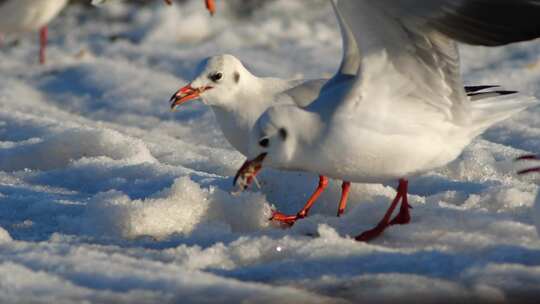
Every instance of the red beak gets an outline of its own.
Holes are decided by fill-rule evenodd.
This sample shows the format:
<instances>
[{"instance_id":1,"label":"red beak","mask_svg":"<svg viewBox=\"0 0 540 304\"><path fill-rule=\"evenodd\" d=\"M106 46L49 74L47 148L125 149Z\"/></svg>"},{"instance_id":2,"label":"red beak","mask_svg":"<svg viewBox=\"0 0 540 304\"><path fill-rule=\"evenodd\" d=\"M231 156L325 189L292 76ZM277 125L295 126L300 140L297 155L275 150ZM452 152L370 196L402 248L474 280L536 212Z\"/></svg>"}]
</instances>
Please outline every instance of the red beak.
<instances>
[{"instance_id":1,"label":"red beak","mask_svg":"<svg viewBox=\"0 0 540 304\"><path fill-rule=\"evenodd\" d=\"M537 160L540 160L540 157L537 155L526 155L519 157L515 160L518 161ZM520 175L522 175L535 172L540 172L540 167L531 167L533 168L524 169L517 172Z\"/></svg>"},{"instance_id":2,"label":"red beak","mask_svg":"<svg viewBox=\"0 0 540 304\"><path fill-rule=\"evenodd\" d=\"M213 87L194 88L189 84L179 90L172 96L170 100L171 106L171 110L173 110L178 106L190 100L191 100L199 98L201 93L212 88Z\"/></svg>"},{"instance_id":3,"label":"red beak","mask_svg":"<svg viewBox=\"0 0 540 304\"><path fill-rule=\"evenodd\" d=\"M235 186L238 184L242 191L248 188L262 168L263 162L268 153L263 153L252 160L246 160L239 170L235 176L233 183Z\"/></svg>"}]
</instances>

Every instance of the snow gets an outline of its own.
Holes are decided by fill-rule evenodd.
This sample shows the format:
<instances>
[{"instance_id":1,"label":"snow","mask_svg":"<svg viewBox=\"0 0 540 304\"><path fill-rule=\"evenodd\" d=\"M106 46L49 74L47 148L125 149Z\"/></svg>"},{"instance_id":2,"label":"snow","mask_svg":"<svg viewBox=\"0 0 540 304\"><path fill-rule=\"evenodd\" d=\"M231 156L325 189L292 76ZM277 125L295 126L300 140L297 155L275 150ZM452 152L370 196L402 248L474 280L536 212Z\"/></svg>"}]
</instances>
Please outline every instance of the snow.
<instances>
[{"instance_id":1,"label":"snow","mask_svg":"<svg viewBox=\"0 0 540 304\"><path fill-rule=\"evenodd\" d=\"M540 107L533 108L492 128L471 144L453 164L411 180L412 224L389 229L382 237L369 244L354 242L351 237L376 224L395 194L394 185L353 185L346 213L342 218L335 217L341 186L334 181L308 216L290 229L283 229L267 221L273 207L290 214L299 210L319 179L313 174L267 170L261 176L262 188L232 196L232 177L244 159L223 139L210 110L199 102L191 102L172 114L167 99L193 76L198 62L206 56L229 52L241 58L254 73L261 75L316 78L331 75L339 63L340 49L339 31L326 0L272 1L252 15L234 13L235 1L218 1L219 14L210 19L201 1L195 0L169 8L158 1L141 9L127 2L109 2L99 9L72 5L52 24L48 66L36 65L37 46L34 34L6 38L0 57L0 273L0 302L103 302L107 303L206 302L308 303L409 302L429 303L452 302L533 302L540 289L540 198L535 199L540 176L516 176L516 170L538 163L515 163L512 159L527 152L540 152ZM466 84L501 84L540 97L540 41L534 41L496 49L462 47Z\"/></svg>"}]
</instances>

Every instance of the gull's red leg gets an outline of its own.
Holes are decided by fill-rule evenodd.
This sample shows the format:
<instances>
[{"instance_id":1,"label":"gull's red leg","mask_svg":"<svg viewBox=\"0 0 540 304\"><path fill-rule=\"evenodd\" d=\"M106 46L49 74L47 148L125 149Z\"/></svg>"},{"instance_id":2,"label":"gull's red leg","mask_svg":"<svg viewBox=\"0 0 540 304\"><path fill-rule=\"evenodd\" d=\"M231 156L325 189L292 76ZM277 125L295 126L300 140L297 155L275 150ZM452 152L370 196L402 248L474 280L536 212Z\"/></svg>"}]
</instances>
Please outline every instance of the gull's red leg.
<instances>
[{"instance_id":1,"label":"gull's red leg","mask_svg":"<svg viewBox=\"0 0 540 304\"><path fill-rule=\"evenodd\" d=\"M205 0L205 3L206 7L210 13L211 15L215 15L214 14L216 10L215 0Z\"/></svg>"},{"instance_id":2,"label":"gull's red leg","mask_svg":"<svg viewBox=\"0 0 540 304\"><path fill-rule=\"evenodd\" d=\"M40 64L45 64L46 60L46 49L48 37L48 28L49 27L45 26L41 28L40 33L40 52L39 56Z\"/></svg>"},{"instance_id":3,"label":"gull's red leg","mask_svg":"<svg viewBox=\"0 0 540 304\"><path fill-rule=\"evenodd\" d=\"M522 175L535 172L540 172L540 167L532 167L534 168L530 168L518 171L518 174L521 175Z\"/></svg>"},{"instance_id":4,"label":"gull's red leg","mask_svg":"<svg viewBox=\"0 0 540 304\"><path fill-rule=\"evenodd\" d=\"M408 185L408 181L404 179L400 179L398 187L396 196L384 216L375 228L364 232L354 238L358 241L362 241L367 242L379 236L390 224L390 218L397 205L402 199L407 197ZM406 198L404 201L406 202Z\"/></svg>"},{"instance_id":5,"label":"gull's red leg","mask_svg":"<svg viewBox=\"0 0 540 304\"><path fill-rule=\"evenodd\" d=\"M350 189L351 183L347 181L344 181L342 184L342 189L341 198L339 204L337 215L339 218L344 212L347 204L348 196Z\"/></svg>"},{"instance_id":6,"label":"gull's red leg","mask_svg":"<svg viewBox=\"0 0 540 304\"><path fill-rule=\"evenodd\" d=\"M516 161L538 160L540 160L540 158L538 155L530 154L528 155L524 155L520 157L517 158ZM536 166L538 167L533 167L526 169L521 170L517 172L519 175L523 175L534 172L540 172L540 167Z\"/></svg>"},{"instance_id":7,"label":"gull's red leg","mask_svg":"<svg viewBox=\"0 0 540 304\"><path fill-rule=\"evenodd\" d=\"M410 223L411 218L410 211L412 208L408 203L408 197L406 193L402 198L402 201L398 215L391 220L389 224L390 225L402 225Z\"/></svg>"},{"instance_id":8,"label":"gull's red leg","mask_svg":"<svg viewBox=\"0 0 540 304\"><path fill-rule=\"evenodd\" d=\"M328 178L321 175L319 178L319 183L317 188L314 192L301 210L295 215L286 215L278 211L274 211L272 216L270 220L278 221L291 226L299 219L303 218L307 216L309 211L315 202L328 185Z\"/></svg>"},{"instance_id":9,"label":"gull's red leg","mask_svg":"<svg viewBox=\"0 0 540 304\"><path fill-rule=\"evenodd\" d=\"M516 161L525 160L537 160L539 159L538 155L531 154L527 154L517 158Z\"/></svg>"}]
</instances>

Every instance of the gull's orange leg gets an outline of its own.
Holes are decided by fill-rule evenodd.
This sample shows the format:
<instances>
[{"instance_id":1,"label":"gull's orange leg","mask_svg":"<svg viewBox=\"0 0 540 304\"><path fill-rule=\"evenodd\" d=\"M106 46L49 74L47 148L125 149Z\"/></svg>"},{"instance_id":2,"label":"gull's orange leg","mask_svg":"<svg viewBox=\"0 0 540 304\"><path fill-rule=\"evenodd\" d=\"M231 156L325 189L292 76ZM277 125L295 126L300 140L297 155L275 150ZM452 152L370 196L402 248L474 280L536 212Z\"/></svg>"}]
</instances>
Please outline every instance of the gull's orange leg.
<instances>
[{"instance_id":1,"label":"gull's orange leg","mask_svg":"<svg viewBox=\"0 0 540 304\"><path fill-rule=\"evenodd\" d=\"M342 189L341 198L339 204L337 215L339 218L344 212L346 207L351 184L350 182L344 181L342 184Z\"/></svg>"},{"instance_id":2,"label":"gull's orange leg","mask_svg":"<svg viewBox=\"0 0 540 304\"><path fill-rule=\"evenodd\" d=\"M376 227L370 230L366 231L355 237L356 241L362 241L367 242L377 237L382 234L385 229L390 225L390 218L394 210L399 202L402 201L402 204L408 205L407 199L408 185L408 181L404 179L400 179L398 187L396 196L384 216L381 220Z\"/></svg>"},{"instance_id":3,"label":"gull's orange leg","mask_svg":"<svg viewBox=\"0 0 540 304\"><path fill-rule=\"evenodd\" d=\"M319 178L319 182L318 186L314 192L301 210L295 215L286 215L278 211L274 211L270 220L277 221L291 226L299 219L303 218L307 216L309 211L315 202L328 185L328 178L321 175Z\"/></svg>"}]
</instances>

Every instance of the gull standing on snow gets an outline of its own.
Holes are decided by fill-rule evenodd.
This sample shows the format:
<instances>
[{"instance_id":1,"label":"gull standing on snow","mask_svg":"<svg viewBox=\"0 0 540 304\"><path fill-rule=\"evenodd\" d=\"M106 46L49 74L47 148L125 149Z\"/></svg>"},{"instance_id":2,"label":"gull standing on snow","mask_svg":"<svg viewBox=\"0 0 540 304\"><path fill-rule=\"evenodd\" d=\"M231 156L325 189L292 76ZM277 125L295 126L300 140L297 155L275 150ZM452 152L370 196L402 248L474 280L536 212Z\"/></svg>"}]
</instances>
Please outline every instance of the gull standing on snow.
<instances>
[{"instance_id":1,"label":"gull standing on snow","mask_svg":"<svg viewBox=\"0 0 540 304\"><path fill-rule=\"evenodd\" d=\"M237 174L240 181L252 179L256 168L267 166L289 170L301 170L320 173L332 178L364 183L379 183L398 180L397 194L386 213L376 227L357 236L355 240L368 241L376 237L392 224L404 224L410 221L408 194L408 178L443 166L455 159L472 140L492 125L536 103L536 99L500 92L475 92L468 96L461 79L457 41L473 45L496 46L540 37L540 0L399 0L339 0L339 9L353 32L362 57L358 72L354 79L323 90L318 98L305 109L292 105L270 107L260 118L252 130L249 150L250 160ZM401 201L399 214L391 221L392 212Z\"/></svg>"},{"instance_id":2,"label":"gull standing on snow","mask_svg":"<svg viewBox=\"0 0 540 304\"><path fill-rule=\"evenodd\" d=\"M341 65L337 73L329 83L328 79L310 80L287 80L276 78L259 78L249 72L238 59L231 55L214 56L205 60L200 64L199 73L192 82L175 93L171 99L171 105L173 109L189 100L200 99L211 107L225 137L231 145L241 153L247 156L250 131L259 116L272 105L281 104L289 104L304 107L317 98L321 89L331 87L353 78L357 71L360 58L353 34L345 23L334 2L331 1L340 26L343 42L343 53ZM273 213L272 220L292 225L296 220L305 217L316 200L328 185L328 180L326 176L320 175L318 187L301 210L295 215L286 215L277 211ZM338 209L338 217L344 212L351 183L345 181L342 185L342 193Z\"/></svg>"},{"instance_id":3,"label":"gull standing on snow","mask_svg":"<svg viewBox=\"0 0 540 304\"><path fill-rule=\"evenodd\" d=\"M40 31L40 49L39 60L41 64L44 64L46 59L46 47L48 36L48 23L59 14L69 0L0 0L0 34L5 34Z\"/></svg>"}]
</instances>

